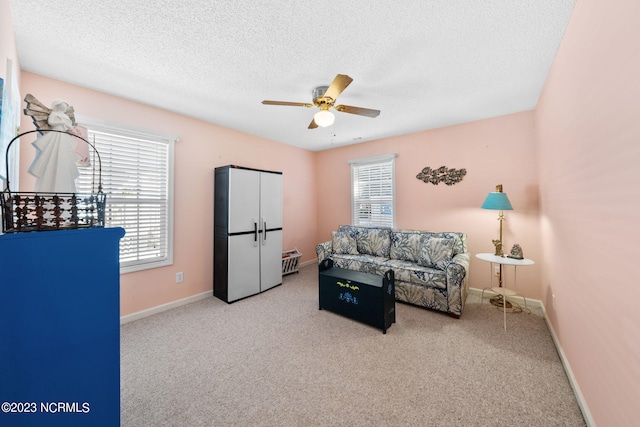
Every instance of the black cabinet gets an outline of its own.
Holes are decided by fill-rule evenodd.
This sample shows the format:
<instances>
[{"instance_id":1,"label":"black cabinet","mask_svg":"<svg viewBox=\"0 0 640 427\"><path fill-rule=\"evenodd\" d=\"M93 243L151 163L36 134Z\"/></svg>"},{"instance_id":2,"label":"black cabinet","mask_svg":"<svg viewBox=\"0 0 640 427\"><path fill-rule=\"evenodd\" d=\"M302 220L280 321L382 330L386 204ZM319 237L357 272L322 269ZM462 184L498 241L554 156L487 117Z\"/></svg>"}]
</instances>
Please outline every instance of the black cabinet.
<instances>
[{"instance_id":1,"label":"black cabinet","mask_svg":"<svg viewBox=\"0 0 640 427\"><path fill-rule=\"evenodd\" d=\"M264 171L230 165L216 168L214 182L214 275L213 292L214 296L228 303L257 294L282 284L282 211L283 207L282 172Z\"/></svg>"},{"instance_id":2,"label":"black cabinet","mask_svg":"<svg viewBox=\"0 0 640 427\"><path fill-rule=\"evenodd\" d=\"M319 267L319 310L326 309L336 313L381 329L386 335L386 331L395 321L395 287L394 274L392 270L387 271L383 277L367 273L333 267L333 260L327 259L322 262Z\"/></svg>"}]
</instances>

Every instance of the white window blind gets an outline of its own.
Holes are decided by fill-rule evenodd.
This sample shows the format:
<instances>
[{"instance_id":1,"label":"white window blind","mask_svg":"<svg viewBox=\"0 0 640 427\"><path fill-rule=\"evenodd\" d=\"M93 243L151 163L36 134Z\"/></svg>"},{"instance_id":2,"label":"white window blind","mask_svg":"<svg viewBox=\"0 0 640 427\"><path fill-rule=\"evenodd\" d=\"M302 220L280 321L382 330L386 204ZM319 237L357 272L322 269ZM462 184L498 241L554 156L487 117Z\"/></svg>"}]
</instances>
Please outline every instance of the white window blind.
<instances>
[{"instance_id":1,"label":"white window blind","mask_svg":"<svg viewBox=\"0 0 640 427\"><path fill-rule=\"evenodd\" d=\"M150 134L143 134L116 129L107 129L82 123L88 130L88 139L98 151L101 162L102 188L107 197L105 219L106 227L123 227L127 233L120 242L120 261L121 273L172 264L173 232L172 228L173 218L173 140ZM91 167L80 168L80 175L77 181L78 192L96 192L92 189L93 175ZM97 166L95 152L90 150L91 162Z\"/></svg>"},{"instance_id":2,"label":"white window blind","mask_svg":"<svg viewBox=\"0 0 640 427\"><path fill-rule=\"evenodd\" d=\"M391 155L350 161L352 174L352 199L353 225L362 226L376 226L393 227L395 222L395 198L394 171L395 155Z\"/></svg>"}]
</instances>

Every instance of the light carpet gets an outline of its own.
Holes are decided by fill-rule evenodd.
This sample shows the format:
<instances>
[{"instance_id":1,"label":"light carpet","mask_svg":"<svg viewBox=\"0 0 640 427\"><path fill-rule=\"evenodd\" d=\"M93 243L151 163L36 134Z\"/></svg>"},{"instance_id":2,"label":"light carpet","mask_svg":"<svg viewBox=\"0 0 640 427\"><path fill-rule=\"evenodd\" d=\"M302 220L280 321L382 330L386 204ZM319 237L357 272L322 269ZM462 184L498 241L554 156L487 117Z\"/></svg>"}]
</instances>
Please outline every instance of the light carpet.
<instances>
[{"instance_id":1,"label":"light carpet","mask_svg":"<svg viewBox=\"0 0 640 427\"><path fill-rule=\"evenodd\" d=\"M311 265L283 278L283 284L264 293L230 304L212 297L123 325L121 331L121 420L123 426L542 426L585 426L584 421L540 309L534 307L531 314L508 314L506 333L503 329L503 313L476 295L470 294L461 318L396 302L396 321L385 334L372 327L318 308L317 266Z\"/></svg>"}]
</instances>

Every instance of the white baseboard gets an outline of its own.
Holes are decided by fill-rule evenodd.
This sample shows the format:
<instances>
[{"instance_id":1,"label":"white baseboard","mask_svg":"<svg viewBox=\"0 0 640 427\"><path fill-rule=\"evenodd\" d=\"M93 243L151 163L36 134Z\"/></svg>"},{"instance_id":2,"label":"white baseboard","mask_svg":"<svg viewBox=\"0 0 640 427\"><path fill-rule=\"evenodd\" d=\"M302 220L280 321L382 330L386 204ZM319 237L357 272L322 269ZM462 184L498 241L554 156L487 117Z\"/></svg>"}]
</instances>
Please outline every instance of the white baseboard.
<instances>
[{"instance_id":1,"label":"white baseboard","mask_svg":"<svg viewBox=\"0 0 640 427\"><path fill-rule=\"evenodd\" d=\"M566 374L577 400L583 416L588 427L597 427L590 413L589 409L582 393L573 373L568 360L560 344L553 326L548 317L544 304L541 304L545 320L565 370Z\"/></svg>"},{"instance_id":2,"label":"white baseboard","mask_svg":"<svg viewBox=\"0 0 640 427\"><path fill-rule=\"evenodd\" d=\"M195 295L147 309L120 317L120 323L121 325L126 323L144 318L167 310L198 301L212 296L212 291L208 291Z\"/></svg>"},{"instance_id":3,"label":"white baseboard","mask_svg":"<svg viewBox=\"0 0 640 427\"><path fill-rule=\"evenodd\" d=\"M527 298L527 304L535 305L541 308L544 318L549 330L568 379L586 423L590 427L595 427L596 425L591 416L590 412L571 369L569 362L566 357L558 339L552 324L549 320L545 306L541 300ZM477 288L473 288L469 287L469 293L480 295L482 294L482 290ZM510 299L519 300L519 303L524 301L524 297L509 296ZM486 291L491 295L491 291Z\"/></svg>"},{"instance_id":4,"label":"white baseboard","mask_svg":"<svg viewBox=\"0 0 640 427\"><path fill-rule=\"evenodd\" d=\"M317 259L314 259L310 260L303 262L299 264L299 268L305 267L309 265L316 264L317 264Z\"/></svg>"}]
</instances>

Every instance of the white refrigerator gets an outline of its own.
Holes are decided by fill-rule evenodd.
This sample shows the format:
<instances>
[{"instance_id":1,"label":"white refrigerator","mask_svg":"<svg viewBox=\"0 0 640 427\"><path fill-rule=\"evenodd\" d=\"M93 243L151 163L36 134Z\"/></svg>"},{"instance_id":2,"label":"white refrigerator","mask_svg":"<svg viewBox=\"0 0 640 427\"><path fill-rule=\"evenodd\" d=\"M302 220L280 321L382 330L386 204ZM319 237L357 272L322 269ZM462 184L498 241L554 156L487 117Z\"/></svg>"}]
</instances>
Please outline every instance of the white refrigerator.
<instances>
[{"instance_id":1,"label":"white refrigerator","mask_svg":"<svg viewBox=\"0 0 640 427\"><path fill-rule=\"evenodd\" d=\"M228 303L262 292L282 283L282 173L230 165L215 169L214 188L214 295Z\"/></svg>"}]
</instances>

